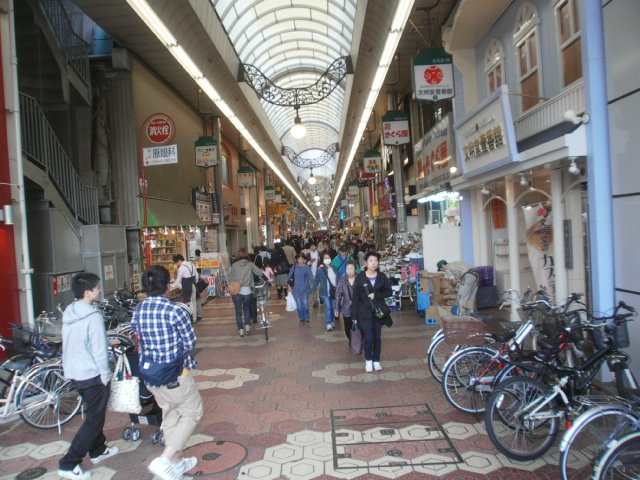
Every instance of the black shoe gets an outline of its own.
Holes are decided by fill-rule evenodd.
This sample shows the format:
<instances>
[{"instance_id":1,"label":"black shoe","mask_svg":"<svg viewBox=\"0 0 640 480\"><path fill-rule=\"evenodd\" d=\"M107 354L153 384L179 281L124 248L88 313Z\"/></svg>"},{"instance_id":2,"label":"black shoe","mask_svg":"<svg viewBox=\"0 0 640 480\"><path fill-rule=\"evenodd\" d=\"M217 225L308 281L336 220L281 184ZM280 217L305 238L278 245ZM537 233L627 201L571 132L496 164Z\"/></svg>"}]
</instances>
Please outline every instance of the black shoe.
<instances>
[{"instance_id":1,"label":"black shoe","mask_svg":"<svg viewBox=\"0 0 640 480\"><path fill-rule=\"evenodd\" d=\"M316 309L319 308L319 303L316 299L316 301L314 301L312 307Z\"/></svg>"}]
</instances>

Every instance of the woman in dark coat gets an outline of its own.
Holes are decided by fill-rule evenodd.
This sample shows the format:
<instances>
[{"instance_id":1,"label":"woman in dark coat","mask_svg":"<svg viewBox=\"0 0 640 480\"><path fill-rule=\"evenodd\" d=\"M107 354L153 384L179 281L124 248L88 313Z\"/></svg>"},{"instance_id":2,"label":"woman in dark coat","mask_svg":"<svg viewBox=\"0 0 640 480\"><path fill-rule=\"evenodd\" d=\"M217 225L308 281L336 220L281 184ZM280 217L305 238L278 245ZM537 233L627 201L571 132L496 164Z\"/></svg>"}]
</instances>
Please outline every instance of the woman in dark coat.
<instances>
[{"instance_id":1,"label":"woman in dark coat","mask_svg":"<svg viewBox=\"0 0 640 480\"><path fill-rule=\"evenodd\" d=\"M378 271L379 254L375 252L369 252L366 256L366 269L357 275L354 284L351 310L352 320L357 321L363 333L365 362L365 371L369 372L383 370L380 362L381 350L381 334L382 324L381 320L373 314L373 304L380 305L393 294L390 282L386 275Z\"/></svg>"},{"instance_id":2,"label":"woman in dark coat","mask_svg":"<svg viewBox=\"0 0 640 480\"><path fill-rule=\"evenodd\" d=\"M289 265L284 251L281 245L279 243L275 248L273 253L271 256L271 264L276 274L276 286L279 299L286 297L288 274L289 276Z\"/></svg>"}]
</instances>

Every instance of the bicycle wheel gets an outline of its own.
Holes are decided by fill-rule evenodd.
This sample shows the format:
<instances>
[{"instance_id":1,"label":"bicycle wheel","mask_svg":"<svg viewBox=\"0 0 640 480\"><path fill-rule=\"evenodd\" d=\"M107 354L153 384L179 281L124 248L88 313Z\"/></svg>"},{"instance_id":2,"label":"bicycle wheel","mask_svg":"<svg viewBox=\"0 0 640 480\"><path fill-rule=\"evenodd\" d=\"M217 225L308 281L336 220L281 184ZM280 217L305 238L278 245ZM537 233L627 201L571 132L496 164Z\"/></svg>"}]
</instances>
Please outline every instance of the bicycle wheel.
<instances>
[{"instance_id":1,"label":"bicycle wheel","mask_svg":"<svg viewBox=\"0 0 640 480\"><path fill-rule=\"evenodd\" d=\"M500 362L497 358L499 352L485 347L470 347L458 351L444 366L442 384L444 396L453 407L463 412L475 414L484 412L487 397L491 391L493 380L499 370Z\"/></svg>"},{"instance_id":2,"label":"bicycle wheel","mask_svg":"<svg viewBox=\"0 0 640 480\"><path fill-rule=\"evenodd\" d=\"M72 381L65 378L62 366L49 366L36 370L25 377L20 384L16 392L16 407L20 412L21 418L28 424L36 428L45 429L50 429L66 423L80 410L82 400Z\"/></svg>"},{"instance_id":3,"label":"bicycle wheel","mask_svg":"<svg viewBox=\"0 0 640 480\"><path fill-rule=\"evenodd\" d=\"M432 376L438 383L442 383L442 375L445 364L457 347L453 347L444 342L444 336L440 336L431 345L428 352L428 367Z\"/></svg>"},{"instance_id":4,"label":"bicycle wheel","mask_svg":"<svg viewBox=\"0 0 640 480\"><path fill-rule=\"evenodd\" d=\"M634 433L624 437L619 441L613 443L600 460L596 466L593 477L594 480L627 480L640 478L640 433Z\"/></svg>"},{"instance_id":5,"label":"bicycle wheel","mask_svg":"<svg viewBox=\"0 0 640 480\"><path fill-rule=\"evenodd\" d=\"M485 424L489 437L494 445L501 453L514 460L527 461L535 459L543 455L554 443L558 433L560 414L557 409L555 399L541 406L549 387L541 382L527 377L511 377L496 386L487 401L485 415ZM532 413L533 408L537 410Z\"/></svg>"},{"instance_id":6,"label":"bicycle wheel","mask_svg":"<svg viewBox=\"0 0 640 480\"><path fill-rule=\"evenodd\" d=\"M625 406L611 404L592 408L581 415L574 421L572 428L567 431L561 440L560 447L561 454L559 465L562 480L591 478L596 463L611 442L637 430L640 417L640 412L636 412Z\"/></svg>"}]
</instances>

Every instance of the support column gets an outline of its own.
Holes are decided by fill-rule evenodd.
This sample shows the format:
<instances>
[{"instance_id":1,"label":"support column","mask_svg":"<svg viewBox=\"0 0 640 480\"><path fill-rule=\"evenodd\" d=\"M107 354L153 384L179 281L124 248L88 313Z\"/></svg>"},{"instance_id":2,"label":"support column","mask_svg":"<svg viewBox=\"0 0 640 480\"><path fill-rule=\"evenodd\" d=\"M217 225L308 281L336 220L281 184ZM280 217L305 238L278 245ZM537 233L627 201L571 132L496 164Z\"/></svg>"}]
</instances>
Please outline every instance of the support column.
<instances>
[{"instance_id":1,"label":"support column","mask_svg":"<svg viewBox=\"0 0 640 480\"><path fill-rule=\"evenodd\" d=\"M400 146L392 146L392 161L394 176L394 191L396 203L396 231L399 233L406 233L406 210L404 198L405 193L404 190L403 165L401 155L402 150ZM397 93L392 91L389 95L389 108L392 110L397 110Z\"/></svg>"},{"instance_id":2,"label":"support column","mask_svg":"<svg viewBox=\"0 0 640 480\"><path fill-rule=\"evenodd\" d=\"M509 261L510 283L509 288L515 289L520 292L520 271L519 248L518 222L513 183L513 177L508 175L505 179L506 206L507 214L507 223L509 246ZM517 311L519 306L518 302L512 298L510 319L515 322L520 320Z\"/></svg>"},{"instance_id":3,"label":"support column","mask_svg":"<svg viewBox=\"0 0 640 480\"><path fill-rule=\"evenodd\" d=\"M565 266L564 220L565 218L562 197L563 192L562 185L562 172L559 170L551 170L550 187L552 207L553 254L554 258L555 282L555 299L556 303L568 297L568 279L567 270Z\"/></svg>"},{"instance_id":4,"label":"support column","mask_svg":"<svg viewBox=\"0 0 640 480\"><path fill-rule=\"evenodd\" d=\"M601 0L584 0L580 6L585 9L580 14L584 87L586 108L591 121L586 125L587 136L588 221L590 249L590 273L592 309L599 312L610 312L615 305L615 262L613 234L613 217L608 107L606 76L608 71L605 56L603 17L603 5Z\"/></svg>"},{"instance_id":5,"label":"support column","mask_svg":"<svg viewBox=\"0 0 640 480\"><path fill-rule=\"evenodd\" d=\"M223 166L221 161L222 151L222 143L220 123L219 117L211 117L213 135L217 142L218 147L217 152L217 164L215 167L215 190L218 202L219 217L220 221L218 227L218 245L220 253L228 253L227 244L227 240L225 224L223 208L224 202L223 193L222 170Z\"/></svg>"},{"instance_id":6,"label":"support column","mask_svg":"<svg viewBox=\"0 0 640 480\"><path fill-rule=\"evenodd\" d=\"M477 265L490 265L491 263L489 257L489 240L487 224L487 217L485 209L483 208L484 198L480 190L476 190L471 193L472 201L472 206L474 225L474 231L476 232L474 244L474 256Z\"/></svg>"},{"instance_id":7,"label":"support column","mask_svg":"<svg viewBox=\"0 0 640 480\"><path fill-rule=\"evenodd\" d=\"M271 219L269 215L268 210L270 202L268 202L265 197L265 214L266 236L266 244L267 248L272 249L273 247L273 232L271 223ZM265 187L271 186L270 177L268 169L265 166L264 171Z\"/></svg>"}]
</instances>

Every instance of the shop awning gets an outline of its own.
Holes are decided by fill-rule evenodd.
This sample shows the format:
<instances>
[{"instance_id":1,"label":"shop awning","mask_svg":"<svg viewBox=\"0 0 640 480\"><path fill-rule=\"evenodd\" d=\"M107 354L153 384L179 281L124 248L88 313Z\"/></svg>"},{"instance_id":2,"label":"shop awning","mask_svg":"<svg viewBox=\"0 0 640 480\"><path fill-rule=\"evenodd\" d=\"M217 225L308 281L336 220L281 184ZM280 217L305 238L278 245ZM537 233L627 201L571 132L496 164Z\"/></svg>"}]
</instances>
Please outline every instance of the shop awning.
<instances>
[{"instance_id":1,"label":"shop awning","mask_svg":"<svg viewBox=\"0 0 640 480\"><path fill-rule=\"evenodd\" d=\"M147 198L147 226L151 227L172 226L203 225L194 208L191 204L154 198ZM140 198L140 215L141 223L144 227L144 199Z\"/></svg>"}]
</instances>

